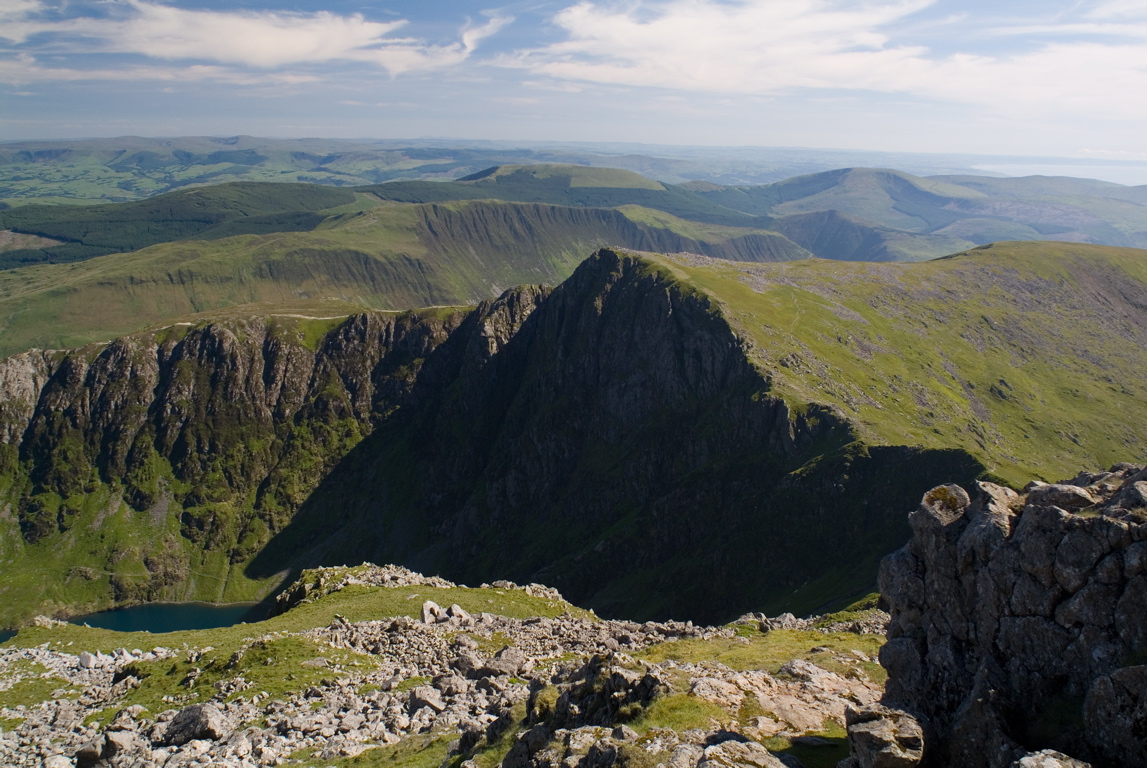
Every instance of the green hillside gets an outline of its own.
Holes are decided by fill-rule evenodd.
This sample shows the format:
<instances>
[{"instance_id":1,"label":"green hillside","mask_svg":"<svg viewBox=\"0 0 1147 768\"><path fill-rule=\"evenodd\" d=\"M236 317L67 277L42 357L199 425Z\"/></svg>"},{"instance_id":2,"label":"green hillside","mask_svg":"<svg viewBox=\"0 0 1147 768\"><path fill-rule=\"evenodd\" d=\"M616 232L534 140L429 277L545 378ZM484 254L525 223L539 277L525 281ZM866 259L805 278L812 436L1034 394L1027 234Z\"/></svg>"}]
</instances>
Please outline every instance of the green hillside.
<instances>
[{"instance_id":1,"label":"green hillside","mask_svg":"<svg viewBox=\"0 0 1147 768\"><path fill-rule=\"evenodd\" d=\"M1139 456L1147 444L1147 386L1136 372L1147 363L1147 251L1061 243L1001 243L914 265L845 263L816 260L773 265L697 264L662 256L672 273L717 299L732 324L752 343L754 359L767 370L777 392L793 402L833 404L872 442L964 449L1008 482L1021 483L1034 476L1050 481L1072 475L1081 466L1104 467Z\"/></svg>"},{"instance_id":2,"label":"green hillside","mask_svg":"<svg viewBox=\"0 0 1147 768\"><path fill-rule=\"evenodd\" d=\"M437 388L353 449L245 573L262 579L291 557L302 566L377 557L419 563L471 581L508 568L516 579L542 575L604 614L717 616L728 595L753 596L766 611L805 611L872 585L877 561L907 537L906 518L919 488L983 477L1019 486L1036 477L1050 482L1137 458L1147 445L1147 388L1139 372L1147 362L1147 262L1142 251L1063 244L1010 243L919 264L861 264L819 260L751 265L646 254L599 253L545 300L500 355L478 367L454 362L458 384ZM717 340L725 323L735 331L753 367L739 370ZM338 531L329 531L331 510L338 510ZM358 484L358 477L378 478L378 486Z\"/></svg>"},{"instance_id":3,"label":"green hillside","mask_svg":"<svg viewBox=\"0 0 1147 768\"><path fill-rule=\"evenodd\" d=\"M32 266L0 272L0 356L35 347L60 348L104 340L190 314L247 304L327 300L345 303L349 307L385 309L473 304L518 283L556 283L568 276L585 254L600 246L615 245L661 251L687 251L726 258L768 261L808 257L809 253L775 232L694 226L655 212L595 209L473 201L435 205L385 205L362 193L343 213L333 213L313 230L178 241L76 263ZM346 191L320 187L302 187L325 194L355 196ZM213 187L209 199L247 186ZM238 218L215 227L215 232L248 221ZM201 194L188 192L169 196L176 199ZM163 196L131 206L163 202Z\"/></svg>"},{"instance_id":4,"label":"green hillside","mask_svg":"<svg viewBox=\"0 0 1147 768\"><path fill-rule=\"evenodd\" d=\"M598 612L642 618L671 615L718 621L750 610L805 611L870 588L878 560L908 537L905 514L932 485L986 476L1017 485L1036 477L1052 481L1141 456L1147 441L1147 262L1142 251L1075 244L1005 243L930 262L878 264L815 259L755 264L602 249L554 290L530 284L474 308L362 314L343 319L348 303L274 305L207 313L144 333L67 352L30 352L0 363L0 496L12 512L0 518L0 584L4 621L136 601L257 599L299 568L374 560L401 562L472 583L500 578L551 583ZM340 225L375 239L380 215L389 210L473 237L479 225L522 210L523 206L486 204L382 208L350 215ZM229 281L203 276L181 286L236 291L262 271L326 279L333 270L283 255ZM511 273L524 264L492 261L499 237L517 235L489 224L486 239L451 289L482 289L492 267ZM423 261L389 261L393 283L415 294L440 264L429 249ZM366 258L334 262L365 286L379 275ZM539 206L536 217L591 210ZM409 226L407 248L417 243L418 226Z\"/></svg>"},{"instance_id":5,"label":"green hillside","mask_svg":"<svg viewBox=\"0 0 1147 768\"><path fill-rule=\"evenodd\" d=\"M326 218L316 212L353 204L356 194L346 190L310 184L268 184L235 183L161 195L142 201L117 205L78 206L53 206L31 205L0 212L0 229L62 241L62 244L33 249L10 250L0 255L0 268L22 266L31 263L63 263L83 260L112 253L130 252L159 243L192 238L207 240L242 234L263 234L277 232L310 231Z\"/></svg>"},{"instance_id":6,"label":"green hillside","mask_svg":"<svg viewBox=\"0 0 1147 768\"><path fill-rule=\"evenodd\" d=\"M189 186L207 186L231 182L297 182L345 187L373 184L395 179L453 179L497 163L530 161L535 153L529 150L505 150L393 146L375 142L360 142L323 139L263 139L249 136L158 139L128 137L67 142L19 142L0 145L0 201L15 206L38 203L74 204L139 200Z\"/></svg>"},{"instance_id":7,"label":"green hillside","mask_svg":"<svg viewBox=\"0 0 1147 768\"><path fill-rule=\"evenodd\" d=\"M891 261L926 260L999 239L1059 239L1133 246L1147 236L1147 208L1137 203L1134 189L1081 180L1057 185L1028 180L1021 184L968 186L896 172L865 169L833 171L757 187L722 187L712 184L667 185L625 170L572 165L537 164L495 166L453 182L403 181L346 189L311 185L234 183L179 191L132 203L86 206L29 205L1 212L0 268L73 261L185 239L216 239L234 235L312 231L330 215L378 206L380 201L407 204L494 200L592 208L646 209L668 215L658 226L682 233L703 224L721 229L720 240L739 242L720 253L700 252L721 257L754 261L794 257L801 249L818 257L842 260ZM617 240L612 243L658 251L660 243ZM1025 188L1034 193L1058 191L1071 196L1052 198L1024 197ZM775 243L746 245L763 231Z\"/></svg>"},{"instance_id":8,"label":"green hillside","mask_svg":"<svg viewBox=\"0 0 1147 768\"><path fill-rule=\"evenodd\" d=\"M494 167L453 182L396 181L364 189L384 199L405 202L431 202L472 199L495 199L524 202L539 202L563 205L594 207L614 207L624 205L638 205L663 211L682 218L753 227L759 225L749 216L714 203L686 189L656 182L629 171L576 166L539 164Z\"/></svg>"},{"instance_id":9,"label":"green hillside","mask_svg":"<svg viewBox=\"0 0 1147 768\"><path fill-rule=\"evenodd\" d=\"M820 258L845 261L920 261L937 258L974 246L975 242L952 233L929 235L913 234L889 227L873 225L855 217L832 210L773 217L771 227Z\"/></svg>"}]
</instances>

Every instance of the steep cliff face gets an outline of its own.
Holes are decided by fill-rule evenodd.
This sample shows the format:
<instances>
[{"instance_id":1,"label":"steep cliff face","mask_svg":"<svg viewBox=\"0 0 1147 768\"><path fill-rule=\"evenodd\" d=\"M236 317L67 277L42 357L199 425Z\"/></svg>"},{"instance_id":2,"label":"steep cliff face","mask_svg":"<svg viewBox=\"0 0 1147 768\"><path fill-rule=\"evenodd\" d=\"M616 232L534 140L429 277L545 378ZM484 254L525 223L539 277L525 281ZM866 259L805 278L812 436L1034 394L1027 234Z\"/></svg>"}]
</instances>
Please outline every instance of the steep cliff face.
<instances>
[{"instance_id":1,"label":"steep cliff face","mask_svg":"<svg viewBox=\"0 0 1147 768\"><path fill-rule=\"evenodd\" d=\"M11 608L23 611L38 601L81 607L150 599L235 599L259 592L228 580L232 564L245 561L290 519L299 504L331 467L405 396L415 377L419 362L456 327L463 313L369 314L349 318L312 349L307 338L329 329L330 323L293 318L223 320L197 328L177 327L66 353L29 352L0 363L4 407L0 415L5 495L9 503L3 523ZM23 580L45 571L52 575L45 581Z\"/></svg>"},{"instance_id":2,"label":"steep cliff face","mask_svg":"<svg viewBox=\"0 0 1147 768\"><path fill-rule=\"evenodd\" d=\"M523 286L468 311L357 315L340 323L287 318L222 320L196 328L178 326L68 353L29 353L3 363L0 384L9 395L3 413L3 553L9 617L152 599L240 599L262 595L293 568L367 560L401 562L472 582L505 578L553 583L576 601L615 614L721 620L753 608L807 610L871 583L879 556L902 543L908 531L898 511L942 478L973 479L983 468L964 452L866 446L837 411L780 400L712 299L653 261L604 249L557 289Z\"/></svg>"},{"instance_id":3,"label":"steep cliff face","mask_svg":"<svg viewBox=\"0 0 1147 768\"><path fill-rule=\"evenodd\" d=\"M552 252L579 242L586 244L607 244L644 251L665 253L692 252L723 259L753 262L772 262L808 258L814 254L780 234L772 232L745 234L724 239L700 240L682 235L669 228L636 222L615 208L571 208L540 204L510 204L488 201L477 201L458 206L428 204L418 207L421 240L428 249L443 253L454 253L468 250L483 253L514 252L527 242L540 252Z\"/></svg>"},{"instance_id":4,"label":"steep cliff face","mask_svg":"<svg viewBox=\"0 0 1147 768\"><path fill-rule=\"evenodd\" d=\"M914 533L909 545L884 561L879 582L893 616L880 660L889 672L886 701L921 716L926 734L925 756L927 765L1007 766L1030 750L1053 749L1099 766L1139 766L1147 764L1147 586L1147 469L1121 464L1108 472L1086 473L1062 484L1033 483L1023 495L983 482L975 503L957 486L941 486L929 492L910 520Z\"/></svg>"}]
</instances>

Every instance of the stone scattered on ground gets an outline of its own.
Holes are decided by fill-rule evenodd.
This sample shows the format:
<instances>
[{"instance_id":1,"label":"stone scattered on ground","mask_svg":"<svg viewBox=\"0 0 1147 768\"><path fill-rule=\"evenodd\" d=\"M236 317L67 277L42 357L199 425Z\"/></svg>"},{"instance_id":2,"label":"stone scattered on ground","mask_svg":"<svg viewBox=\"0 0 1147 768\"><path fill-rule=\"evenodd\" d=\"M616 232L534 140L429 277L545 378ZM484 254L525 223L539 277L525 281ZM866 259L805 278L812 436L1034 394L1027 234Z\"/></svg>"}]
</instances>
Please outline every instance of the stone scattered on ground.
<instances>
[{"instance_id":1,"label":"stone scattered on ground","mask_svg":"<svg viewBox=\"0 0 1147 768\"><path fill-rule=\"evenodd\" d=\"M838 674L804 659L795 659L775 674L760 669L740 670L712 661L641 661L642 650L663 643L706 641L741 644L738 627L699 627L687 622L627 622L566 615L555 618L514 619L423 601L418 620L405 617L359 623L337 618L325 627L253 638L227 663L240 671L242 654L296 637L335 655L299 661L298 672L324 676L320 682L281 696L267 696L239 675L217 681L208 701L183 692L168 697L162 712L124 705L140 682L140 663L180 663L191 669L180 690L186 692L212 660L211 648L118 650L112 654L50 647L0 649L0 692L33 676L53 678L59 694L39 704L0 711L0 765L60 768L67 766L233 766L239 768L294 763L323 765L420 735L450 734L459 755L501 748L507 768L603 768L632 760L636 753L677 768L716 767L775 768L786 764L762 746L820 732L831 722L842 728L848 708L874 704L882 688L862 673L868 657L859 651L817 654L848 674ZM359 582L371 586L454 586L392 566L308 572L309 590L293 587L297 605ZM642 727L640 731L626 724L656 701L673 697L711 713L689 728ZM547 587L496 582L489 589L519 589L548 601L562 598Z\"/></svg>"}]
</instances>

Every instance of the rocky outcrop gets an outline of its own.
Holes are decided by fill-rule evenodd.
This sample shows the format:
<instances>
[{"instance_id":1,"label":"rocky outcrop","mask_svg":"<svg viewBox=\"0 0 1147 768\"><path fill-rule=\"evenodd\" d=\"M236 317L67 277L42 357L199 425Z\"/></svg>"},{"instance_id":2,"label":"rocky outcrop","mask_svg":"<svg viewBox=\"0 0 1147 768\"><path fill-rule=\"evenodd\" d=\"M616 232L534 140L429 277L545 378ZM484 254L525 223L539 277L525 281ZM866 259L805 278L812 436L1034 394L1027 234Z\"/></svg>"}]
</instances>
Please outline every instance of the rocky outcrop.
<instances>
[{"instance_id":1,"label":"rocky outcrop","mask_svg":"<svg viewBox=\"0 0 1147 768\"><path fill-rule=\"evenodd\" d=\"M873 704L857 709L849 708L846 714L846 720L851 758L844 763L844 768L908 768L919 765L923 757L923 732L917 720L906 712L895 710L879 704Z\"/></svg>"},{"instance_id":2,"label":"rocky outcrop","mask_svg":"<svg viewBox=\"0 0 1147 768\"><path fill-rule=\"evenodd\" d=\"M983 482L974 501L957 485L933 488L909 519L914 533L908 546L883 561L879 584L892 616L880 661L890 673L885 702L919 716L926 732L925 764L943 766L1071 765L1070 757L1099 766L1147 766L1147 501L1147 468L1120 464L1107 472L1085 473L1059 484L1031 483L1022 494Z\"/></svg>"}]
</instances>

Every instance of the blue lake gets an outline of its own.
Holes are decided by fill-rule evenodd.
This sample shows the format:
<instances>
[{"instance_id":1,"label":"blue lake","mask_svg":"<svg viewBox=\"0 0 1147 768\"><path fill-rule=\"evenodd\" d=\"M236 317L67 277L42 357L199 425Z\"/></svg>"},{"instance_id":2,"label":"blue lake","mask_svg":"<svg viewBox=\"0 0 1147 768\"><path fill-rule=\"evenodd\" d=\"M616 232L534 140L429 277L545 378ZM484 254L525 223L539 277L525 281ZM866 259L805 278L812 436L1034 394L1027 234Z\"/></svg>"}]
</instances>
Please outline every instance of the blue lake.
<instances>
[{"instance_id":1,"label":"blue lake","mask_svg":"<svg viewBox=\"0 0 1147 768\"><path fill-rule=\"evenodd\" d=\"M15 635L15 631L5 630L0 632L0 643L4 642L11 638Z\"/></svg>"},{"instance_id":2,"label":"blue lake","mask_svg":"<svg viewBox=\"0 0 1147 768\"><path fill-rule=\"evenodd\" d=\"M243 622L251 623L267 618L267 606L253 603L243 604L217 605L202 603L181 603L177 604L149 604L107 611L73 618L68 621L77 624L86 624L93 627L126 632L143 631L157 633L231 626Z\"/></svg>"}]
</instances>

